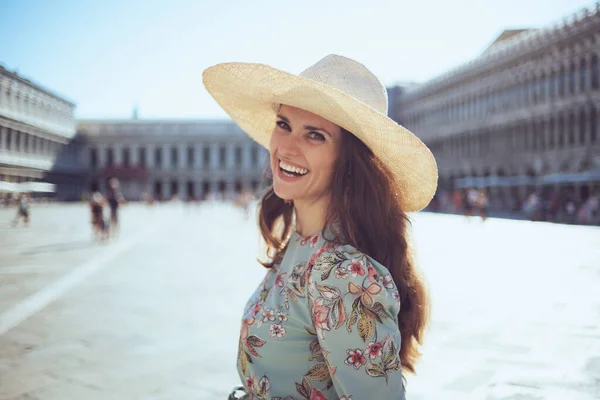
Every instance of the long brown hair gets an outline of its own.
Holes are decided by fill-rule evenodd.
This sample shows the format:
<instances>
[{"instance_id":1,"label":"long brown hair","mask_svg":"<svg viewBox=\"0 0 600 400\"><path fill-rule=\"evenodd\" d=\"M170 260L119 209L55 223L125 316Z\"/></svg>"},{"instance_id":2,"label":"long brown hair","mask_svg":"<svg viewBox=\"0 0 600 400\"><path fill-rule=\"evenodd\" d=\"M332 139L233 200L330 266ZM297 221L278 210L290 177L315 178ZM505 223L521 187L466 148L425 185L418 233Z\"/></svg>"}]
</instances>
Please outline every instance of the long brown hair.
<instances>
[{"instance_id":1,"label":"long brown hair","mask_svg":"<svg viewBox=\"0 0 600 400\"><path fill-rule=\"evenodd\" d=\"M376 158L373 153L362 141L352 134L342 129L342 149L333 174L331 185L332 196L327 215L327 222L337 221L340 233L345 242L373 258L388 268L400 294L401 309L398 318L401 335L400 357L403 370L415 374L414 366L420 356L418 348L423 342L423 336L429 320L430 303L426 286L414 263L407 236L410 222L407 216L401 209L399 199L400 194L393 191L393 176L383 163ZM268 260L262 263L265 267L269 268L282 257L287 245L286 240L292 228L293 207L277 197L271 185L262 197L259 212L259 227L267 248ZM339 238L333 239L339 242Z\"/></svg>"}]
</instances>

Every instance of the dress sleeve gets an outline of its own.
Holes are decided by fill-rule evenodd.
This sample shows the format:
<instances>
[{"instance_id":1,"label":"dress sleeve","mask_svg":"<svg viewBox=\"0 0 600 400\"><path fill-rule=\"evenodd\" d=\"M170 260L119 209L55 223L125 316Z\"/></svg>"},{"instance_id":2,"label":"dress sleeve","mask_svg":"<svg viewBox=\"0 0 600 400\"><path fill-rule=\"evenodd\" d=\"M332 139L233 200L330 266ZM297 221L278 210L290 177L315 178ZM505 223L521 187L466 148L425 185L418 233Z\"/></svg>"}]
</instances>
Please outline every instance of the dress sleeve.
<instances>
[{"instance_id":1,"label":"dress sleeve","mask_svg":"<svg viewBox=\"0 0 600 400\"><path fill-rule=\"evenodd\" d=\"M387 269L376 261L350 246L339 246L331 248L315 257L308 275L308 299L312 314L312 320L321 350L327 364L334 388L341 399L405 399L399 352L401 340L398 324L398 314L400 307L398 291Z\"/></svg>"}]
</instances>

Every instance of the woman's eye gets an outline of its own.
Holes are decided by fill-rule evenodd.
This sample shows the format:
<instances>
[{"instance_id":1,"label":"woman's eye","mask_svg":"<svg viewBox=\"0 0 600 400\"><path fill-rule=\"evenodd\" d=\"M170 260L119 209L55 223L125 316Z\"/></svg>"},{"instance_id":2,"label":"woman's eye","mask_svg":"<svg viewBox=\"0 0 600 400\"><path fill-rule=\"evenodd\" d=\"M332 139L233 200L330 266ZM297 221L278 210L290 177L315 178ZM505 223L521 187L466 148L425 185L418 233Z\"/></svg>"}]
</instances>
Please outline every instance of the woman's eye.
<instances>
[{"instance_id":1,"label":"woman's eye","mask_svg":"<svg viewBox=\"0 0 600 400\"><path fill-rule=\"evenodd\" d=\"M283 129L288 130L289 130L289 125L284 121L281 120L276 122L277 126Z\"/></svg>"},{"instance_id":2,"label":"woman's eye","mask_svg":"<svg viewBox=\"0 0 600 400\"><path fill-rule=\"evenodd\" d=\"M321 133L315 132L310 132L309 135L310 138L316 140L321 141L325 141L325 137Z\"/></svg>"}]
</instances>

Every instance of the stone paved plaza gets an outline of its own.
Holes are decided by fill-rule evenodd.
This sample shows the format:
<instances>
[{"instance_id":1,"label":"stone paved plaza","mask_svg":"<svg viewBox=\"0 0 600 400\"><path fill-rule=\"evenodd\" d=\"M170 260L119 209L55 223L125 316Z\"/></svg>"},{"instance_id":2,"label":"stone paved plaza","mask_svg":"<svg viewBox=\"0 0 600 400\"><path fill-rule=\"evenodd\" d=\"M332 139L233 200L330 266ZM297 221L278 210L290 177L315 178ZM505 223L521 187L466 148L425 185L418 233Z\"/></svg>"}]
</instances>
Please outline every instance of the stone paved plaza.
<instances>
[{"instance_id":1,"label":"stone paved plaza","mask_svg":"<svg viewBox=\"0 0 600 400\"><path fill-rule=\"evenodd\" d=\"M107 243L93 242L87 205L33 205L31 226L10 228L15 209L0 209L0 400L33 399L164 399L225 399L231 387L238 383L235 361L241 308L265 272L255 262L259 242L254 221L232 206L214 203L199 206L130 204L122 210L121 235ZM413 216L413 231L419 263L425 272L433 298L432 323L417 376L408 376L407 399L459 400L526 400L549 399L587 400L600 398L600 229L494 219L482 223L476 219L423 213Z\"/></svg>"}]
</instances>

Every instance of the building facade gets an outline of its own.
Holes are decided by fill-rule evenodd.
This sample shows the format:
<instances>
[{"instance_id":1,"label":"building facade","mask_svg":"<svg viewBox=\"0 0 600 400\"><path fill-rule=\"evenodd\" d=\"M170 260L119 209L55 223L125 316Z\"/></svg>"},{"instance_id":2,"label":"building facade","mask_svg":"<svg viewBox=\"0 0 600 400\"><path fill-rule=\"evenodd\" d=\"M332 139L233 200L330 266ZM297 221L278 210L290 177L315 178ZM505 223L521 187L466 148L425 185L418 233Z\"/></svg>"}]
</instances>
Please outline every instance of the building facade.
<instances>
[{"instance_id":1,"label":"building facade","mask_svg":"<svg viewBox=\"0 0 600 400\"><path fill-rule=\"evenodd\" d=\"M585 202L590 195L600 189L600 3L593 8L585 9L555 25L542 29L504 32L480 57L435 79L400 93L393 102L396 108L393 114L398 122L417 134L431 149L437 159L440 175L440 189L445 190L475 186L487 188L493 201L492 207L516 210L533 190L548 193L566 193L578 203Z\"/></svg>"},{"instance_id":2,"label":"building facade","mask_svg":"<svg viewBox=\"0 0 600 400\"><path fill-rule=\"evenodd\" d=\"M7 184L32 183L55 183L62 182L66 194L73 194L80 191L75 152L73 146L68 146L75 134L74 104L63 98L0 66L0 182Z\"/></svg>"},{"instance_id":3,"label":"building facade","mask_svg":"<svg viewBox=\"0 0 600 400\"><path fill-rule=\"evenodd\" d=\"M230 121L143 120L135 118L128 120L80 120L77 126L80 160L86 172L86 191L106 190L107 180L114 177L120 180L122 193L129 200L142 200L146 195L158 200L167 200L176 197L182 200L204 199L213 196L227 198L246 190L254 192L264 185L263 178L267 151L249 138L237 125Z\"/></svg>"}]
</instances>

